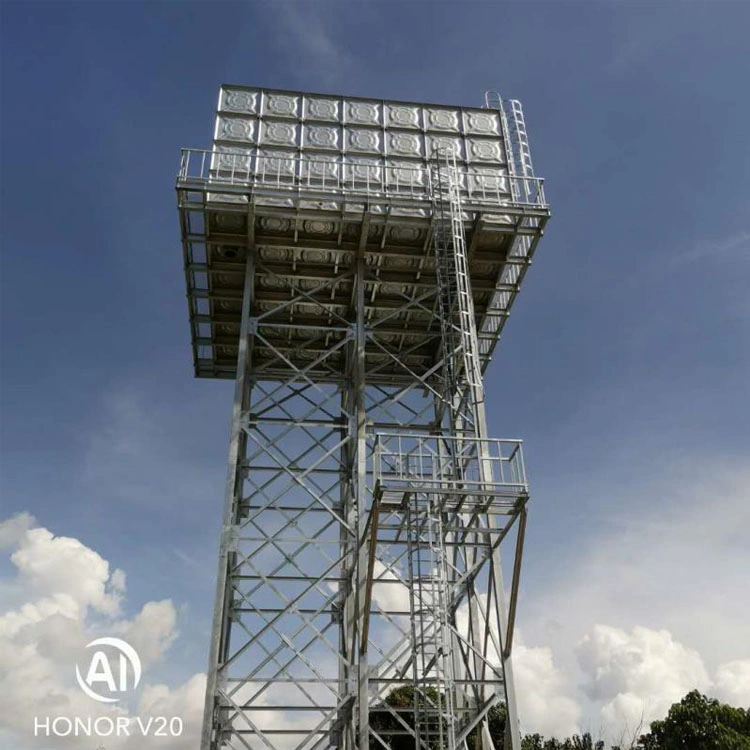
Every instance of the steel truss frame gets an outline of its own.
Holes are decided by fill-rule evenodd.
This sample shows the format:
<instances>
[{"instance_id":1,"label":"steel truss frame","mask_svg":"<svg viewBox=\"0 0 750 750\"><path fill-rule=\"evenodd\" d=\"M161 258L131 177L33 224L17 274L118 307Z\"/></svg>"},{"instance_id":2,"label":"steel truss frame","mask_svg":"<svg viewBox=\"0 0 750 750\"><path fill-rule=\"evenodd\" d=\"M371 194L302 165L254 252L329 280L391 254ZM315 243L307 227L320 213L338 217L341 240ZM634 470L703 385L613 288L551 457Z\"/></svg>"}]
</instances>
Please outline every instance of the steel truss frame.
<instances>
[{"instance_id":1,"label":"steel truss frame","mask_svg":"<svg viewBox=\"0 0 750 750\"><path fill-rule=\"evenodd\" d=\"M240 275L235 262L221 271L242 284L220 292L233 304L240 302L235 391L216 597L201 749L310 750L333 746L348 750L388 747L389 738L408 735L421 750L492 749L486 717L499 702L507 709L505 750L520 750L511 648L529 496L520 441L488 438L482 374L546 222L547 206L518 197L500 210L513 220L504 230L511 235L502 268L481 316L474 309L474 289L464 223L468 214L479 228L483 221L480 206L466 213L449 158L438 159L430 180L429 241L412 282L379 303L376 298L387 272L368 248L373 233L391 221L390 199L382 194L361 200L358 242L342 242L353 208L342 205L338 245L330 273L309 276L281 269L255 234L256 212L281 217L286 209L256 203L257 186L248 186L243 206L207 178L178 180L192 320L199 327L210 317L193 303L217 293L194 282L197 274L209 274L209 264L194 257L195 245L209 246L209 213L247 214L246 259ZM499 549L516 535L508 598ZM293 269L303 268L305 245L296 234L288 249ZM309 194L297 193L291 212L297 227L303 223ZM396 688L406 688L410 704L394 706L386 699ZM198 348L218 345L215 332L210 339L195 338ZM273 279L273 295L261 289L257 279ZM197 231L190 217L199 212L205 217Z\"/></svg>"},{"instance_id":2,"label":"steel truss frame","mask_svg":"<svg viewBox=\"0 0 750 750\"><path fill-rule=\"evenodd\" d=\"M247 262L224 524L203 742L203 748L320 748L332 742L345 749L387 746L383 736L370 727L371 716L384 711L400 724L404 733L417 735L420 713L435 714L415 702L411 717L382 701L391 688L434 681L457 720L451 746L460 746L497 701L505 701L514 722L515 705L510 678L510 648L527 497L525 477L504 488L504 506L466 499L465 492L452 486L450 520L437 528L419 500L436 494L429 488L418 488L414 502L399 506L386 502L389 484L383 470L383 454L394 426L442 441L443 450L457 439L442 434L444 404L441 363L419 378L404 365L401 353L378 336L388 317L365 324L364 287L371 273L359 255L352 270L356 292L352 305L354 321L333 321L344 337L326 349L329 328L308 339L313 354L304 366L295 364L265 331L286 324L271 322L275 315L253 313L254 276L263 262L252 252ZM415 647L414 612L430 607L427 595L407 603L404 593L414 593L425 535L431 533L444 541L450 591L443 581L440 632L425 619L420 667L412 657ZM520 527L510 613L506 615L498 546L518 518ZM389 363L401 363L401 384L377 383L377 368L365 367L365 340L387 353ZM432 637L436 647L452 654L452 677L430 665L423 641ZM337 281L333 278L311 293L289 286L289 303L325 298ZM464 435L463 476L479 469L478 444ZM416 307L436 307L439 290L404 300L400 314ZM330 366L330 382L321 382L317 375L341 350L345 353L346 373ZM277 354L261 368L252 367L254 346L261 344ZM435 747L430 732L416 740L424 747ZM495 496L483 478L482 498ZM494 516L501 509L505 522L496 526ZM278 378L279 370L288 368L288 378ZM449 719L445 705L435 709Z\"/></svg>"}]
</instances>

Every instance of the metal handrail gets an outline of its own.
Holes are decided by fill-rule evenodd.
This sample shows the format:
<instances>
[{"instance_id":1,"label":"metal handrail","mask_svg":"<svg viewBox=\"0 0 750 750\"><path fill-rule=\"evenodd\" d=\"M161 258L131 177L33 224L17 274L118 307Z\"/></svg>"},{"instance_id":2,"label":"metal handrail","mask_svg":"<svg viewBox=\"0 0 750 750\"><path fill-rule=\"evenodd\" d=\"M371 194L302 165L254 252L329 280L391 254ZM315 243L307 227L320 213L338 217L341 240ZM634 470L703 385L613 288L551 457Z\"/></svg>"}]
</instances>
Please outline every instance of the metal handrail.
<instances>
[{"instance_id":1,"label":"metal handrail","mask_svg":"<svg viewBox=\"0 0 750 750\"><path fill-rule=\"evenodd\" d=\"M316 158L257 153L241 153L200 149L182 149L178 177L178 187L207 187L226 188L287 193L296 189L323 195L362 196L373 198L393 197L427 201L432 199L428 166L410 167L397 164L381 164L341 158ZM461 193L469 202L504 206L547 208L543 178L491 173L480 168L462 174Z\"/></svg>"},{"instance_id":2,"label":"metal handrail","mask_svg":"<svg viewBox=\"0 0 750 750\"><path fill-rule=\"evenodd\" d=\"M375 443L373 454L375 479L384 487L408 485L425 489L440 487L450 488L456 485L484 493L505 487L527 491L527 482L523 457L522 440L449 436L436 436L420 434L379 432L374 435Z\"/></svg>"}]
</instances>

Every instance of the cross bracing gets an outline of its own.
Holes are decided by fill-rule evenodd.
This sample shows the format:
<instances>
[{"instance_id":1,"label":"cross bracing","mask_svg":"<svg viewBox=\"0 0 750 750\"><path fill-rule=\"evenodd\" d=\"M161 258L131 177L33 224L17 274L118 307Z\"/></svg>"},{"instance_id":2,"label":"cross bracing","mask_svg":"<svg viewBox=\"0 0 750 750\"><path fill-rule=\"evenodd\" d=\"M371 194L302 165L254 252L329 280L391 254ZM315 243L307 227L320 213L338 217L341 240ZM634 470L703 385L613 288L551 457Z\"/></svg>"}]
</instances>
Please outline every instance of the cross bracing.
<instances>
[{"instance_id":1,"label":"cross bracing","mask_svg":"<svg viewBox=\"0 0 750 750\"><path fill-rule=\"evenodd\" d=\"M521 174L511 196L462 190L455 163L437 153L420 193L403 174L398 185L348 184L344 178L325 185L310 180L316 169L295 156L291 179L223 153L220 170L211 154L195 172L192 152L185 152L177 182L197 375L237 380L202 748L386 748L395 736L410 737L419 748L492 747L485 720L493 705L504 703L510 716L507 747L518 748L511 648L528 495L520 442L490 440L485 423L482 377L549 214L538 178ZM500 544L514 540L514 559L507 593L500 564ZM386 699L393 691L407 688L410 704L393 707Z\"/></svg>"}]
</instances>

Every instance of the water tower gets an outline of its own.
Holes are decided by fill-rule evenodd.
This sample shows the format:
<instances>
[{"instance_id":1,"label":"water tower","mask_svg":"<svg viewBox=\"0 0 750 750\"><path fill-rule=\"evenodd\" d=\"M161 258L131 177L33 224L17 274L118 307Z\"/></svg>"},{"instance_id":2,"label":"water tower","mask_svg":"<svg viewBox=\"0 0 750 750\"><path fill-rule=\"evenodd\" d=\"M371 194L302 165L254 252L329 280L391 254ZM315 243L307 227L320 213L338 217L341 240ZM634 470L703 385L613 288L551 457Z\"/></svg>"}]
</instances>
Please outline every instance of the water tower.
<instances>
[{"instance_id":1,"label":"water tower","mask_svg":"<svg viewBox=\"0 0 750 750\"><path fill-rule=\"evenodd\" d=\"M486 424L483 376L549 215L540 179L534 177L521 105L488 93L483 107L464 107L222 86L211 150L183 149L177 186L195 372L198 377L234 379L235 393L201 750L417 747L422 750L492 748L487 718L503 703L508 713L505 748L520 748L512 663L512 642L528 496L521 441L491 438ZM504 581L500 552L509 548L510 574Z\"/></svg>"}]
</instances>

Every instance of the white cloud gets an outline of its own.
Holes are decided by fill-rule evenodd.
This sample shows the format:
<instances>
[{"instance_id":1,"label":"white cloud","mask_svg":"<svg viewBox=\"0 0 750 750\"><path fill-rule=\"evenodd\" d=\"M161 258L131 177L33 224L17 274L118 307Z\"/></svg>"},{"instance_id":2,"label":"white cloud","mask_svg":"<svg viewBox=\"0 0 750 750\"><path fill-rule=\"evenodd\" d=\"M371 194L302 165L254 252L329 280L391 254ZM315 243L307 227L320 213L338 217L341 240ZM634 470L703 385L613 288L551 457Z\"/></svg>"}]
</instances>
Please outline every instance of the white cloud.
<instances>
[{"instance_id":1,"label":"white cloud","mask_svg":"<svg viewBox=\"0 0 750 750\"><path fill-rule=\"evenodd\" d=\"M695 688L735 705L750 705L750 643L747 639L747 623L750 619L750 599L741 593L747 588L748 553L745 529L750 528L750 468L746 464L704 457L659 466L660 476L634 473L630 485L611 480L608 486L585 488L584 498L575 498L585 508L587 498L606 497L608 507L622 508L619 513L607 512L608 527L592 519L587 545L560 550L561 560L547 571L542 583L524 590L520 622L528 642L550 645L555 665L581 689L564 693L582 705L581 727L596 734L603 730L616 741L623 730L634 731L640 721L663 717L670 705ZM520 712L525 727L532 730L533 705ZM519 688L519 702L527 688Z\"/></svg>"},{"instance_id":2,"label":"white cloud","mask_svg":"<svg viewBox=\"0 0 750 750\"><path fill-rule=\"evenodd\" d=\"M16 580L0 582L14 591L26 590L26 599L13 609L0 612L0 736L12 738L11 745L21 750L40 747L41 739L32 737L34 718L119 716L130 717L132 706L112 707L94 701L83 693L76 684L74 665L83 657L87 642L102 635L117 635L129 641L139 653L145 670L139 710L169 710L169 715L184 718L185 730L181 737L163 743L162 738L123 737L106 739L108 750L132 750L152 747L164 750L193 750L197 743L202 711L204 675L196 675L177 688L148 684L148 666L162 657L176 636L176 611L171 601L147 602L133 619L123 619L119 611L125 594L125 574L118 569L110 573L109 562L75 538L54 536L48 529L34 526L30 516L23 514L0 523L0 538L13 550L10 559L17 571ZM55 739L55 746L90 747L92 742L81 738Z\"/></svg>"},{"instance_id":3,"label":"white cloud","mask_svg":"<svg viewBox=\"0 0 750 750\"><path fill-rule=\"evenodd\" d=\"M581 710L573 687L565 673L555 664L552 650L546 646L536 647L526 645L521 633L516 629L512 652L512 663L519 718L523 732L562 737L578 732L580 726ZM457 610L457 629L464 634L468 634L468 605ZM496 649L490 647L488 652L490 663L499 664L500 659ZM480 595L480 610L486 612L487 596ZM497 627L491 620L491 628L497 640Z\"/></svg>"},{"instance_id":4,"label":"white cloud","mask_svg":"<svg viewBox=\"0 0 750 750\"><path fill-rule=\"evenodd\" d=\"M579 731L581 714L581 707L572 695L572 687L563 673L554 663L552 651L546 647L529 647L518 641L514 646L513 660L515 684L518 700L520 720L524 731L535 732L545 735L561 737L568 736Z\"/></svg>"},{"instance_id":5,"label":"white cloud","mask_svg":"<svg viewBox=\"0 0 750 750\"><path fill-rule=\"evenodd\" d=\"M520 716L524 730L562 737L592 725L596 734L599 726L611 736L636 728L639 722L663 716L670 705L695 687L734 705L750 705L750 661L745 636L750 604L742 595L747 554L744 529L750 527L749 473L746 467L702 466L708 482L682 481L618 488L629 514L617 519L616 528L598 534L572 565L549 577L550 589L531 599L527 593L522 611L527 642L552 645L534 647L517 640L513 655ZM83 646L104 628L134 642L147 664L159 660L176 636L176 613L170 600L147 603L136 616L126 620L118 613L126 589L124 572L110 570L109 562L77 540L55 536L26 517L0 523L0 538L12 551L11 560L18 570L17 580L29 590L25 600L0 616L0 732L28 730L28 717L42 705L59 709L91 711L91 702L65 677ZM202 710L202 676L197 675L180 687L144 685L140 705L183 706L184 716L194 718L187 735L196 738ZM382 564L378 563L373 599L382 608L408 609L408 592ZM552 611L558 624L553 636L545 629ZM581 693L573 684L582 676ZM174 750L191 746L187 740ZM617 623L617 628L596 623Z\"/></svg>"},{"instance_id":6,"label":"white cloud","mask_svg":"<svg viewBox=\"0 0 750 750\"><path fill-rule=\"evenodd\" d=\"M597 623L609 623L628 631L636 626L669 631L676 640L700 652L709 673L725 662L750 657L746 623L750 622L750 597L741 595L747 588L746 572L749 564L746 529L750 528L750 467L741 464L687 460L657 479L652 477L626 486L601 487L597 492L622 511L608 514L608 527L593 525L586 545L581 545L573 556L550 568L542 586L525 590L520 612L521 624L529 640L549 644L551 635L545 628L552 613L558 626L553 641L556 660L572 673L577 665L572 657L576 643Z\"/></svg>"},{"instance_id":7,"label":"white cloud","mask_svg":"<svg viewBox=\"0 0 750 750\"><path fill-rule=\"evenodd\" d=\"M575 649L580 668L585 677L581 688L599 709L599 724L606 737L616 740L623 736L629 740L656 719L664 718L671 705L693 690L698 690L735 706L750 705L750 660L737 660L719 665L712 680L700 654L677 641L669 631L636 626L629 631L605 625L596 625L584 636Z\"/></svg>"},{"instance_id":8,"label":"white cloud","mask_svg":"<svg viewBox=\"0 0 750 750\"><path fill-rule=\"evenodd\" d=\"M181 686L172 689L162 684L148 686L143 690L138 708L139 715L151 716L182 717L193 717L192 721L186 723L184 733L178 738L169 739L158 745L159 750L183 750L187 748L196 750L200 743L201 722L204 706L206 674L196 674ZM134 738L132 744L134 749L140 747L141 738Z\"/></svg>"},{"instance_id":9,"label":"white cloud","mask_svg":"<svg viewBox=\"0 0 750 750\"><path fill-rule=\"evenodd\" d=\"M601 723L605 731L617 735L624 729L634 728L642 721L646 724L665 715L671 705L693 689L704 691L710 686L710 680L702 659L698 653L674 640L672 634L665 630L653 630L638 626L627 632L618 628L596 625L580 642L576 648L578 661L586 679L582 688L592 700L600 704Z\"/></svg>"},{"instance_id":10,"label":"white cloud","mask_svg":"<svg viewBox=\"0 0 750 750\"><path fill-rule=\"evenodd\" d=\"M69 619L77 619L80 615L80 604L68 594L57 594L50 597L43 598L33 602L24 603L18 610L5 612L0 619L0 636L10 637L18 633L22 628L51 618L59 613Z\"/></svg>"},{"instance_id":11,"label":"white cloud","mask_svg":"<svg viewBox=\"0 0 750 750\"><path fill-rule=\"evenodd\" d=\"M131 622L127 623L123 630L123 636L137 651L144 662L157 661L177 637L176 626L177 615L174 606L170 600L164 600L159 602L148 602Z\"/></svg>"},{"instance_id":12,"label":"white cloud","mask_svg":"<svg viewBox=\"0 0 750 750\"><path fill-rule=\"evenodd\" d=\"M716 674L712 694L719 699L734 706L750 708L750 659L733 660L718 667Z\"/></svg>"},{"instance_id":13,"label":"white cloud","mask_svg":"<svg viewBox=\"0 0 750 750\"><path fill-rule=\"evenodd\" d=\"M513 655L513 664L520 719L524 730L558 736L567 736L579 730L581 710L577 700L572 695L575 691L563 673L554 663L552 652L548 647L529 647L522 642L520 635L516 633ZM373 587L373 599L380 609L409 612L410 604L409 590L387 566L377 559L374 568L374 579L381 581L393 581L393 583L376 583ZM465 636L468 632L468 606L464 605L457 611L457 627ZM404 617L395 617L403 630L398 636L408 633L408 620ZM490 661L499 664L499 655L490 646ZM487 596L481 596L481 609L486 610ZM397 638L396 632L385 631L393 638ZM387 637L378 636L389 642Z\"/></svg>"},{"instance_id":14,"label":"white cloud","mask_svg":"<svg viewBox=\"0 0 750 750\"><path fill-rule=\"evenodd\" d=\"M35 525L35 519L29 513L23 512L13 516L0 523L0 550L8 549L14 547L17 543L24 535L27 530Z\"/></svg>"},{"instance_id":15,"label":"white cloud","mask_svg":"<svg viewBox=\"0 0 750 750\"><path fill-rule=\"evenodd\" d=\"M102 614L116 615L119 611L122 588L124 584L124 573L116 570L111 579L107 561L76 539L65 537L56 537L44 527L28 528L19 539L17 548L10 558L18 570L21 578L35 593L57 597L68 596L84 610L90 606Z\"/></svg>"},{"instance_id":16,"label":"white cloud","mask_svg":"<svg viewBox=\"0 0 750 750\"><path fill-rule=\"evenodd\" d=\"M382 610L408 612L410 608L410 597L409 590L405 584L401 582L397 575L380 560L375 560L373 568L373 578L372 597L376 605Z\"/></svg>"}]
</instances>

